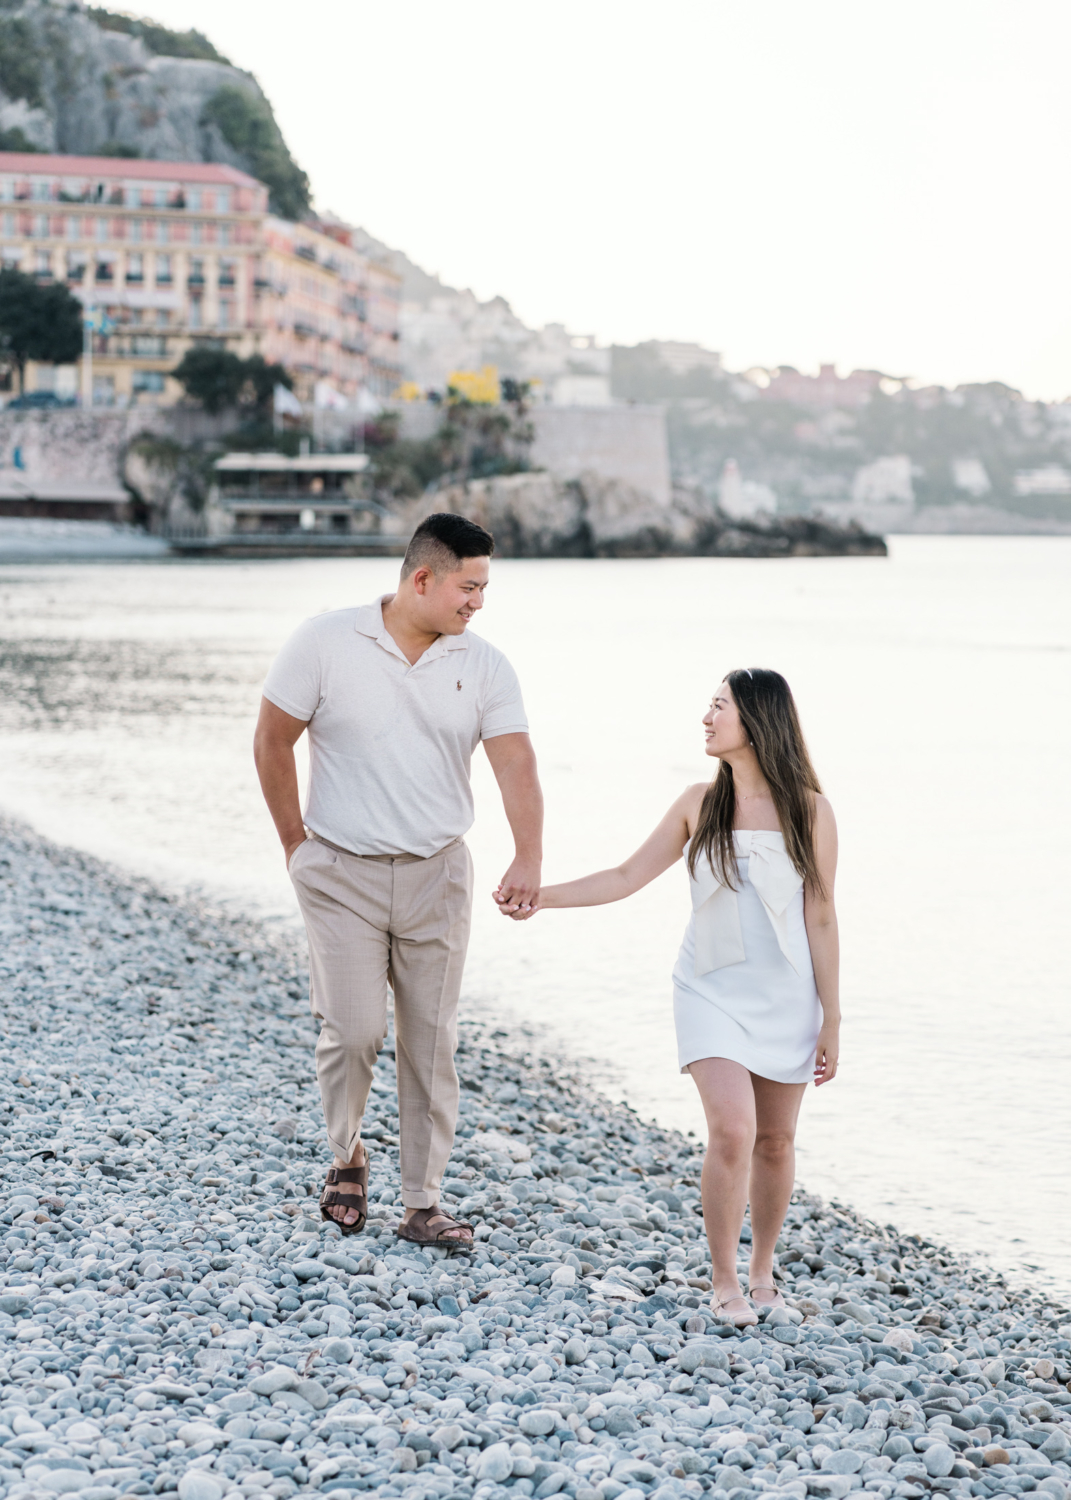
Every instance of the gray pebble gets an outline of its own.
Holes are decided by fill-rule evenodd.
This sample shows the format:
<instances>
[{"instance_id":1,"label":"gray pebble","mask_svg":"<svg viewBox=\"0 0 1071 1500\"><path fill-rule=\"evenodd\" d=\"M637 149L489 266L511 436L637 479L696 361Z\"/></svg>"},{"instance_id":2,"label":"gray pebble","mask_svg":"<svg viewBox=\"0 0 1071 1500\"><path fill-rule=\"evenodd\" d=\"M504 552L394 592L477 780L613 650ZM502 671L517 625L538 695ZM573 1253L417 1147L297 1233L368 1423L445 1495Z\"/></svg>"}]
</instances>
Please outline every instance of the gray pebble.
<instances>
[{"instance_id":1,"label":"gray pebble","mask_svg":"<svg viewBox=\"0 0 1071 1500\"><path fill-rule=\"evenodd\" d=\"M1037 1486L1039 1496L1068 1500L1071 1315L1028 1300L955 1257L797 1193L778 1250L783 1289L797 1308L740 1334L710 1316L709 1261L696 1208L701 1155L695 1142L649 1124L466 1023L459 1054L463 1106L447 1184L479 1235L472 1254L415 1250L393 1237L400 1201L395 1064L387 1038L368 1115L374 1201L365 1233L345 1238L321 1221L316 1202L328 1156L313 1067L314 1036L300 954L276 931L161 892L0 823L0 1017L6 1029L0 1086L0 1167L5 1189L0 1257L0 1500L68 1493L103 1500L145 1490L196 1500L367 1490L477 1500L567 1493L579 1500L749 1498L765 1487L840 1499L861 1486L883 1500L910 1500L931 1486L965 1498L982 1463L986 1494ZM983 1465L980 1428L1009 1449L1012 1465Z\"/></svg>"}]
</instances>

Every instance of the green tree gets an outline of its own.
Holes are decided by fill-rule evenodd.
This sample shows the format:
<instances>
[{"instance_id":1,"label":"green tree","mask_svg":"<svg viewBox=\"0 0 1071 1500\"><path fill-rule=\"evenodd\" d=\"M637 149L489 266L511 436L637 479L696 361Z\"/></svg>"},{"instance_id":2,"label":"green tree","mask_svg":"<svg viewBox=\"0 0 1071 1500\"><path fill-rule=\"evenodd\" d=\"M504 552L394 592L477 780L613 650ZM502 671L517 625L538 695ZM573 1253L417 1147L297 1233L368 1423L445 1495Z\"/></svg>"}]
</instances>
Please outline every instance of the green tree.
<instances>
[{"instance_id":1,"label":"green tree","mask_svg":"<svg viewBox=\"0 0 1071 1500\"><path fill-rule=\"evenodd\" d=\"M192 28L184 32L176 32L150 20L131 15L113 12L101 7L89 6L86 10L87 16L102 29L138 37L150 52L160 55L212 61L228 65L228 61L200 31Z\"/></svg>"},{"instance_id":2,"label":"green tree","mask_svg":"<svg viewBox=\"0 0 1071 1500\"><path fill-rule=\"evenodd\" d=\"M297 221L307 213L311 205L309 177L294 161L267 103L259 96L232 85L224 85L207 102L200 117L202 126L216 125L225 140L242 158L249 172L269 187L272 209L283 218Z\"/></svg>"},{"instance_id":3,"label":"green tree","mask_svg":"<svg viewBox=\"0 0 1071 1500\"><path fill-rule=\"evenodd\" d=\"M282 365L268 362L259 353L246 359L216 345L201 343L188 350L179 364L170 374L183 385L188 396L200 402L205 411L214 414L230 408L244 408L262 412L268 409L276 384L292 389L292 379Z\"/></svg>"},{"instance_id":4,"label":"green tree","mask_svg":"<svg viewBox=\"0 0 1071 1500\"><path fill-rule=\"evenodd\" d=\"M0 20L0 88L11 99L21 99L36 107L43 105L42 86L42 57L32 28L26 20L19 16Z\"/></svg>"},{"instance_id":5,"label":"green tree","mask_svg":"<svg viewBox=\"0 0 1071 1500\"><path fill-rule=\"evenodd\" d=\"M61 285L41 287L33 277L13 269L0 269L0 352L17 369L20 394L23 390L25 365L28 360L56 363L72 363L78 358L82 348L82 305Z\"/></svg>"},{"instance_id":6,"label":"green tree","mask_svg":"<svg viewBox=\"0 0 1071 1500\"><path fill-rule=\"evenodd\" d=\"M7 152L32 153L40 153L42 148L33 143L18 126L0 130L0 151Z\"/></svg>"}]
</instances>

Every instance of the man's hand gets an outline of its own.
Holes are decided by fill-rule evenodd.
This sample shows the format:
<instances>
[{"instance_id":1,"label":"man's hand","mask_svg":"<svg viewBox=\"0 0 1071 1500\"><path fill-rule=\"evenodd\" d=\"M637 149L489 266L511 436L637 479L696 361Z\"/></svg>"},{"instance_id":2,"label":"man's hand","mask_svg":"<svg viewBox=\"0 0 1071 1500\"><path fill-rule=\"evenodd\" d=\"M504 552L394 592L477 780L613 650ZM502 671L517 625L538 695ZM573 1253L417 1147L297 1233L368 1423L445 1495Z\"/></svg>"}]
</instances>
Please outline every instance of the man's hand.
<instances>
[{"instance_id":1,"label":"man's hand","mask_svg":"<svg viewBox=\"0 0 1071 1500\"><path fill-rule=\"evenodd\" d=\"M541 871L543 806L534 754L528 734L518 732L495 737L484 742L485 750L500 788L505 811L514 837L515 857L493 896L503 914L520 921L533 914L540 886Z\"/></svg>"},{"instance_id":2,"label":"man's hand","mask_svg":"<svg viewBox=\"0 0 1071 1500\"><path fill-rule=\"evenodd\" d=\"M284 845L284 857L287 870L289 870L289 865L292 857L295 852L306 840L306 836L303 831L301 838Z\"/></svg>"},{"instance_id":3,"label":"man's hand","mask_svg":"<svg viewBox=\"0 0 1071 1500\"><path fill-rule=\"evenodd\" d=\"M504 915L511 916L521 911L530 916L537 900L540 886L541 868L538 861L518 857L512 862L493 897Z\"/></svg>"}]
</instances>

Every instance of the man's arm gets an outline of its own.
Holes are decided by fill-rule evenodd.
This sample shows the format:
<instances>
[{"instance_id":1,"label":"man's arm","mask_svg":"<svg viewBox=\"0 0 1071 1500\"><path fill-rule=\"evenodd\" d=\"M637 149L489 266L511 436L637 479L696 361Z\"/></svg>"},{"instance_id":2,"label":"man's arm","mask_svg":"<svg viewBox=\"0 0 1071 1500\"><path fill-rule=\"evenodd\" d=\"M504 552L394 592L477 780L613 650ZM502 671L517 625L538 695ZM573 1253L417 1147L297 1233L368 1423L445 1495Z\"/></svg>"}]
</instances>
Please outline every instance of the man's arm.
<instances>
[{"instance_id":1,"label":"man's arm","mask_svg":"<svg viewBox=\"0 0 1071 1500\"><path fill-rule=\"evenodd\" d=\"M515 856L500 885L500 899L506 903L524 906L534 902L540 887L542 851L543 801L533 746L528 733L508 733L484 740L484 747L501 792L504 807L514 838Z\"/></svg>"},{"instance_id":2,"label":"man's arm","mask_svg":"<svg viewBox=\"0 0 1071 1500\"><path fill-rule=\"evenodd\" d=\"M254 738L254 758L263 794L283 846L287 866L294 851L306 838L301 813L294 745L306 727L306 722L286 713L266 698L262 698L261 707Z\"/></svg>"}]
</instances>

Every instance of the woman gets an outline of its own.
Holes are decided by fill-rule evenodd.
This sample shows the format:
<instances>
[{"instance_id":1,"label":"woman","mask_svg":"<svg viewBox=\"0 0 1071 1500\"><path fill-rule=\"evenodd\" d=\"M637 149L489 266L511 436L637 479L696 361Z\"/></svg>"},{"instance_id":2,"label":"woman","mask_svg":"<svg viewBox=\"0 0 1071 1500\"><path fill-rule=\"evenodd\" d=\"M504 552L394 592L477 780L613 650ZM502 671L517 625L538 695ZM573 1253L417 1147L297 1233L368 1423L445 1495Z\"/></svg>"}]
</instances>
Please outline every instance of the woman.
<instances>
[{"instance_id":1,"label":"woman","mask_svg":"<svg viewBox=\"0 0 1071 1500\"><path fill-rule=\"evenodd\" d=\"M703 1207L712 1260L713 1311L741 1328L758 1322L756 1307L785 1305L774 1283L773 1257L794 1183L794 1139L798 1113L809 1076L819 1086L836 1076L839 1042L838 937L833 895L838 841L833 813L813 771L788 683L774 670L744 669L728 673L705 716L706 752L721 762L712 782L688 787L641 848L617 868L544 889L528 908L498 901L503 913L521 921L544 909L602 904L622 899L645 886L687 852L693 910L674 972L674 1006L680 1065L698 1085L710 1136L702 1176ZM735 1268L739 1234L750 1197L752 1237L748 1297L743 1296Z\"/></svg>"}]
</instances>

